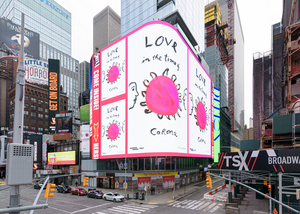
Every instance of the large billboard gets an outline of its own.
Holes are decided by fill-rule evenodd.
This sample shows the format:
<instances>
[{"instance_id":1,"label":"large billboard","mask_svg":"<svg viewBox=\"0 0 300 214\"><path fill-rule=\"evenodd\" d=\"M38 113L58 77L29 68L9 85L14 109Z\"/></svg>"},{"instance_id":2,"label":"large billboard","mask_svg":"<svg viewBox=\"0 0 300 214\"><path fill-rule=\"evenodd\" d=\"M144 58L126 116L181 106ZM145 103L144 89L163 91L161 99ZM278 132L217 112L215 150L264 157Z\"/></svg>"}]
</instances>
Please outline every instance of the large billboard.
<instances>
[{"instance_id":1,"label":"large billboard","mask_svg":"<svg viewBox=\"0 0 300 214\"><path fill-rule=\"evenodd\" d=\"M219 163L218 168L226 170L227 169L234 170L251 171L260 170L274 172L282 172L286 173L293 172L299 172L300 168L300 149L285 149L275 150L271 149L269 150L265 150L243 151L237 152L219 153Z\"/></svg>"},{"instance_id":2,"label":"large billboard","mask_svg":"<svg viewBox=\"0 0 300 214\"><path fill-rule=\"evenodd\" d=\"M0 18L0 41L4 43L11 49L17 52L20 51L21 43L21 26L14 23L9 20ZM38 33L32 31L25 28L24 41L24 52L31 57L35 59L39 59L39 47L40 37Z\"/></svg>"},{"instance_id":3,"label":"large billboard","mask_svg":"<svg viewBox=\"0 0 300 214\"><path fill-rule=\"evenodd\" d=\"M55 127L55 134L70 133L72 133L72 125L73 127L72 118L73 116L72 112L60 112L60 113L55 115L56 122Z\"/></svg>"},{"instance_id":4,"label":"large billboard","mask_svg":"<svg viewBox=\"0 0 300 214\"><path fill-rule=\"evenodd\" d=\"M91 98L90 135L92 159L105 158L132 157L153 156L213 157L213 91L211 79L179 33L172 25L161 21L153 21L145 24L93 55L91 62L92 85L90 94Z\"/></svg>"},{"instance_id":5,"label":"large billboard","mask_svg":"<svg viewBox=\"0 0 300 214\"><path fill-rule=\"evenodd\" d=\"M24 61L25 61L24 65L25 75L25 80L31 82L35 83L40 84L48 85L48 62L46 62L39 60L34 59L26 57Z\"/></svg>"},{"instance_id":6,"label":"large billboard","mask_svg":"<svg viewBox=\"0 0 300 214\"><path fill-rule=\"evenodd\" d=\"M60 109L60 65L59 60L53 59L48 59L49 70L48 75L49 86L48 91L49 105L48 107L49 111L49 115L48 120L50 132L55 132L55 126L56 124L55 115Z\"/></svg>"},{"instance_id":7,"label":"large billboard","mask_svg":"<svg viewBox=\"0 0 300 214\"><path fill-rule=\"evenodd\" d=\"M67 152L60 152L48 153L48 165L70 165L75 164L75 151L69 151Z\"/></svg>"},{"instance_id":8,"label":"large billboard","mask_svg":"<svg viewBox=\"0 0 300 214\"><path fill-rule=\"evenodd\" d=\"M218 156L220 152L220 91L218 88L214 87L214 162L218 162Z\"/></svg>"}]
</instances>

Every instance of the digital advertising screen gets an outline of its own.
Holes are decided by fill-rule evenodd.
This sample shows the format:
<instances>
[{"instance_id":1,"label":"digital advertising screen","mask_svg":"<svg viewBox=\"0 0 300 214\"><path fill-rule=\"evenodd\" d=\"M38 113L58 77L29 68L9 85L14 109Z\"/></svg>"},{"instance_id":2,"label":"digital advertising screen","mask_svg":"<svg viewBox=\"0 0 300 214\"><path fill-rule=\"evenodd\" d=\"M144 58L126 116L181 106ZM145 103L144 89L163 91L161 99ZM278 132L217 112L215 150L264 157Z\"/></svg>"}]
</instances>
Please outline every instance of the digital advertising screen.
<instances>
[{"instance_id":1,"label":"digital advertising screen","mask_svg":"<svg viewBox=\"0 0 300 214\"><path fill-rule=\"evenodd\" d=\"M48 165L70 165L75 164L75 151L69 151L67 152L60 152L48 153Z\"/></svg>"},{"instance_id":2,"label":"digital advertising screen","mask_svg":"<svg viewBox=\"0 0 300 214\"><path fill-rule=\"evenodd\" d=\"M90 128L92 159L132 157L157 156L213 157L214 136L213 123L213 89L211 79L198 60L174 26L162 21L152 21L145 24L93 55L91 61L91 72L92 78L90 98L91 102Z\"/></svg>"}]
</instances>

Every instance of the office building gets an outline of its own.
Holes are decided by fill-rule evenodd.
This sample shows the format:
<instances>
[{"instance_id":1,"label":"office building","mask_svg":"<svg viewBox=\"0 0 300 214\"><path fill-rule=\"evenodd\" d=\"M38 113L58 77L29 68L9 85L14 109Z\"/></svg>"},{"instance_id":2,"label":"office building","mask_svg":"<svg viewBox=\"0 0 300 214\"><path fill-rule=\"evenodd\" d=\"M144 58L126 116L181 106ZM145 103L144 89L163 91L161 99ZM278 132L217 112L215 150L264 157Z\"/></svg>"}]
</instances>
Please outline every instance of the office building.
<instances>
[{"instance_id":1,"label":"office building","mask_svg":"<svg viewBox=\"0 0 300 214\"><path fill-rule=\"evenodd\" d=\"M69 99L68 105L68 110L74 111L74 117L79 117L78 97L79 93L78 82L78 60L71 57L71 22L72 18L71 13L57 3L54 0L40 1L8 0L3 0L0 6L0 17L15 26L20 26L21 22L21 13L25 13L25 28L32 32L33 37L28 36L30 41L29 46L25 51L28 57L41 60L46 62L50 58L55 59L59 59L61 64L60 69L61 77L61 83L63 90L67 95ZM11 47L8 41L6 45L11 49L15 47ZM0 57L7 55L0 51ZM4 32L0 32L0 37L2 34Z\"/></svg>"},{"instance_id":2,"label":"office building","mask_svg":"<svg viewBox=\"0 0 300 214\"><path fill-rule=\"evenodd\" d=\"M94 53L98 50L100 50L115 41L121 37L121 17L109 6L105 8L96 15L93 18L93 48L92 53Z\"/></svg>"}]
</instances>

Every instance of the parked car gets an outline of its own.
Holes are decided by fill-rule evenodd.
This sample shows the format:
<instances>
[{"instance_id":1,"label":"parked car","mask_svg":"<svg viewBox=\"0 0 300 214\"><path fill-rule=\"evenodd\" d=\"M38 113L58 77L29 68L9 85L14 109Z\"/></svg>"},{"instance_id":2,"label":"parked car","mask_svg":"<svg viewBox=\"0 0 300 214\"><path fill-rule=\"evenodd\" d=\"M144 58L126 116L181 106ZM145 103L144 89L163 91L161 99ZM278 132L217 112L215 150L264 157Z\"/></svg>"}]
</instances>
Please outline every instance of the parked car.
<instances>
[{"instance_id":1,"label":"parked car","mask_svg":"<svg viewBox=\"0 0 300 214\"><path fill-rule=\"evenodd\" d=\"M69 186L62 185L58 185L57 188L57 192L60 193L70 193L71 189Z\"/></svg>"},{"instance_id":2,"label":"parked car","mask_svg":"<svg viewBox=\"0 0 300 214\"><path fill-rule=\"evenodd\" d=\"M106 193L103 195L103 199L106 200L110 200L115 202L119 202L124 201L124 196L123 196L116 192L108 192L110 193Z\"/></svg>"},{"instance_id":3,"label":"parked car","mask_svg":"<svg viewBox=\"0 0 300 214\"><path fill-rule=\"evenodd\" d=\"M77 194L79 196L83 195L87 195L88 193L85 189L81 188L75 188L71 189L70 193L72 194L70 195Z\"/></svg>"},{"instance_id":4,"label":"parked car","mask_svg":"<svg viewBox=\"0 0 300 214\"><path fill-rule=\"evenodd\" d=\"M44 183L37 183L34 185L34 189L41 189L41 188L43 184ZM45 190L46 188L46 184L44 188Z\"/></svg>"},{"instance_id":5,"label":"parked car","mask_svg":"<svg viewBox=\"0 0 300 214\"><path fill-rule=\"evenodd\" d=\"M87 195L88 198L102 199L104 194L101 190L90 190Z\"/></svg>"}]
</instances>

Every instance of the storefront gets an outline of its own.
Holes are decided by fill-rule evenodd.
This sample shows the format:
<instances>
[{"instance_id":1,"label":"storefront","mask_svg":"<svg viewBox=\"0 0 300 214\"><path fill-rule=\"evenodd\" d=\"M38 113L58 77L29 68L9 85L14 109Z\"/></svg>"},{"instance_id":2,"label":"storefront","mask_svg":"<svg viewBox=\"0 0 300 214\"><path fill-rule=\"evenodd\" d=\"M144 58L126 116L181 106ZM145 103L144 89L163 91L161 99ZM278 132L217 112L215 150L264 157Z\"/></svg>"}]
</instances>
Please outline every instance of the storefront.
<instances>
[{"instance_id":1,"label":"storefront","mask_svg":"<svg viewBox=\"0 0 300 214\"><path fill-rule=\"evenodd\" d=\"M200 173L199 169L195 169L197 170L192 170L182 171L178 172L180 173L180 185L183 186L181 185L186 185L196 182L200 181L202 177Z\"/></svg>"},{"instance_id":2,"label":"storefront","mask_svg":"<svg viewBox=\"0 0 300 214\"><path fill-rule=\"evenodd\" d=\"M114 176L99 176L95 177L97 178L97 187L109 189L114 189L115 187L115 181Z\"/></svg>"}]
</instances>

